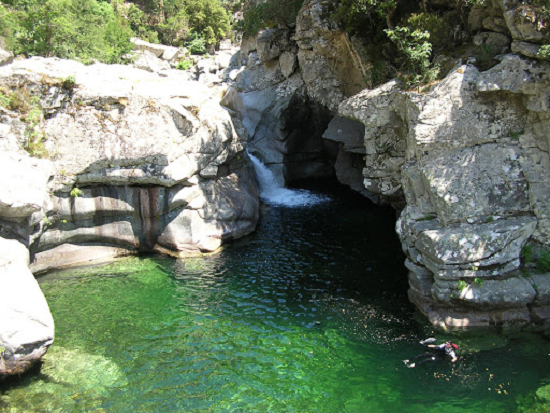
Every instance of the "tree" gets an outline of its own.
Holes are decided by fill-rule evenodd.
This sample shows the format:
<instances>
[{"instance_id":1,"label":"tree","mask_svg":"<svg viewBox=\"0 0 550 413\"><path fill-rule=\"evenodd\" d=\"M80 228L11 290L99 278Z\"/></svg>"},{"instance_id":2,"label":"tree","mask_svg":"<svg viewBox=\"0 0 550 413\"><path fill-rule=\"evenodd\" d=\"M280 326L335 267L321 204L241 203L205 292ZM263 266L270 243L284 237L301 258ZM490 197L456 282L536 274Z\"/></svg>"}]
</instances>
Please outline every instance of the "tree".
<instances>
[{"instance_id":1,"label":"tree","mask_svg":"<svg viewBox=\"0 0 550 413\"><path fill-rule=\"evenodd\" d=\"M219 0L182 0L187 15L189 19L189 24L196 33L200 33L208 44L213 44L222 39L230 36L231 28L229 17L227 12L221 4Z\"/></svg>"},{"instance_id":2,"label":"tree","mask_svg":"<svg viewBox=\"0 0 550 413\"><path fill-rule=\"evenodd\" d=\"M115 11L113 5L107 2L94 0L1 0L12 16L12 32L9 42L15 54L50 56L78 59L88 63L95 59L109 63L120 61L122 55L131 50L130 39L133 33L122 18Z\"/></svg>"},{"instance_id":3,"label":"tree","mask_svg":"<svg viewBox=\"0 0 550 413\"><path fill-rule=\"evenodd\" d=\"M259 31L267 26L281 26L289 28L295 24L297 15L300 9L303 4L303 0L286 0L282 1L274 0L268 0L245 8L244 13L244 24L243 31L246 36L255 36Z\"/></svg>"}]
</instances>

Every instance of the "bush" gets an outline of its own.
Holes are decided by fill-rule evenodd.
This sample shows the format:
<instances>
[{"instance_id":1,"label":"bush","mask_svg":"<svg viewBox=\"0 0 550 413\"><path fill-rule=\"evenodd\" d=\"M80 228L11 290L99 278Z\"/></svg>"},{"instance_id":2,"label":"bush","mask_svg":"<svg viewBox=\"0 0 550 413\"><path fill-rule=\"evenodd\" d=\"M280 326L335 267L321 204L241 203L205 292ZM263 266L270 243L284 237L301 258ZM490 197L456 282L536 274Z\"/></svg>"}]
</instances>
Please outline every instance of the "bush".
<instances>
[{"instance_id":1,"label":"bush","mask_svg":"<svg viewBox=\"0 0 550 413\"><path fill-rule=\"evenodd\" d=\"M194 55L202 55L202 54L206 53L206 42L204 38L199 35L195 33L193 33L191 41L187 43L187 49L188 47L190 53Z\"/></svg>"},{"instance_id":2,"label":"bush","mask_svg":"<svg viewBox=\"0 0 550 413\"><path fill-rule=\"evenodd\" d=\"M145 41L152 43L158 44L159 42L158 33L149 26L148 21L148 16L134 4L130 4L128 8L124 12L131 29L135 34L136 36Z\"/></svg>"},{"instance_id":3,"label":"bush","mask_svg":"<svg viewBox=\"0 0 550 413\"><path fill-rule=\"evenodd\" d=\"M550 254L547 250L542 250L537 261L537 270L542 273L545 273L550 271Z\"/></svg>"},{"instance_id":4,"label":"bush","mask_svg":"<svg viewBox=\"0 0 550 413\"><path fill-rule=\"evenodd\" d=\"M76 198L83 195L83 193L79 188L75 187L70 191L70 196Z\"/></svg>"},{"instance_id":5,"label":"bush","mask_svg":"<svg viewBox=\"0 0 550 413\"><path fill-rule=\"evenodd\" d=\"M523 264L526 264L532 262L534 253L532 245L530 245L526 244L522 249L521 254L521 259Z\"/></svg>"},{"instance_id":6,"label":"bush","mask_svg":"<svg viewBox=\"0 0 550 413\"><path fill-rule=\"evenodd\" d=\"M422 32L427 32L431 35L429 37L433 50L440 50L450 45L452 41L451 34L451 28L447 22L443 18L431 13L420 13L416 14L412 14L407 20L405 25L413 31L419 30Z\"/></svg>"},{"instance_id":7,"label":"bush","mask_svg":"<svg viewBox=\"0 0 550 413\"><path fill-rule=\"evenodd\" d=\"M44 142L46 138L44 133L39 126L44 117L43 111L40 105L40 100L38 96L32 96L23 86L18 89L11 92L4 90L0 90L0 106L15 112L19 114L21 119L26 125L24 132L25 139L20 145L32 156L42 158L48 157L48 153L45 147Z\"/></svg>"},{"instance_id":8,"label":"bush","mask_svg":"<svg viewBox=\"0 0 550 413\"><path fill-rule=\"evenodd\" d=\"M45 146L46 136L43 131L35 130L31 130L26 134L27 140L24 149L32 156L38 158L48 158L49 154Z\"/></svg>"},{"instance_id":9,"label":"bush","mask_svg":"<svg viewBox=\"0 0 550 413\"><path fill-rule=\"evenodd\" d=\"M432 48L432 44L428 41L430 37L429 32L417 29L413 31L407 27L397 27L394 29L387 29L386 32L388 36L405 56L404 69L410 72L402 77L406 87L410 87L435 80L439 72L439 66L431 64L430 59Z\"/></svg>"},{"instance_id":10,"label":"bush","mask_svg":"<svg viewBox=\"0 0 550 413\"><path fill-rule=\"evenodd\" d=\"M193 62L190 60L186 60L188 59L180 61L177 64L177 69L180 70L186 70L190 69L193 65Z\"/></svg>"},{"instance_id":11,"label":"bush","mask_svg":"<svg viewBox=\"0 0 550 413\"><path fill-rule=\"evenodd\" d=\"M544 45L542 46L541 46L538 52L538 56L544 58L550 58L550 45Z\"/></svg>"}]
</instances>

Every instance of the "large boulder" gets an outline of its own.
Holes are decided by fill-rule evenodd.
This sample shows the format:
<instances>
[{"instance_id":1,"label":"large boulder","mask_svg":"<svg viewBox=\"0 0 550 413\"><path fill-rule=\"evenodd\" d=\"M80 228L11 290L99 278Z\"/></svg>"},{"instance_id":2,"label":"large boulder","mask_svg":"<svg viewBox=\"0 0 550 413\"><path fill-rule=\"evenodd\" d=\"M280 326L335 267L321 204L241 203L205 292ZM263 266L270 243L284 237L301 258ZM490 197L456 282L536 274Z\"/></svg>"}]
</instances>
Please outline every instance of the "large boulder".
<instances>
[{"instance_id":1,"label":"large boulder","mask_svg":"<svg viewBox=\"0 0 550 413\"><path fill-rule=\"evenodd\" d=\"M358 39L351 38L345 31L337 29L329 17L330 13L327 2L316 0L306 0L298 15L296 23L296 33L294 37L299 48L298 54L299 66L310 97L326 107L333 113L337 112L338 104L347 97L354 95L367 86L366 79L370 78L371 63Z\"/></svg>"},{"instance_id":2,"label":"large boulder","mask_svg":"<svg viewBox=\"0 0 550 413\"><path fill-rule=\"evenodd\" d=\"M34 363L42 357L53 342L54 336L54 322L45 299L36 280L29 269L29 253L26 246L15 240L0 238L0 247L2 251L0 255L0 278L2 285L3 296L0 302L0 379L10 375L21 374L31 368Z\"/></svg>"},{"instance_id":3,"label":"large boulder","mask_svg":"<svg viewBox=\"0 0 550 413\"><path fill-rule=\"evenodd\" d=\"M379 199L381 203L392 205L395 209L400 210L404 207L404 200L401 179L401 169L405 161L406 139L405 139L407 128L403 111L405 99L398 82L393 81L372 91L367 89L342 102L339 106L339 113L364 125L364 135L365 161L363 171L364 188L371 193L370 199Z\"/></svg>"},{"instance_id":4,"label":"large boulder","mask_svg":"<svg viewBox=\"0 0 550 413\"><path fill-rule=\"evenodd\" d=\"M159 44L155 44L147 42L137 38L132 38L131 41L134 45L134 50L144 52L148 52L156 57L169 62L175 59L179 56L180 50L176 47Z\"/></svg>"},{"instance_id":5,"label":"large boulder","mask_svg":"<svg viewBox=\"0 0 550 413\"><path fill-rule=\"evenodd\" d=\"M49 118L42 124L47 152L55 155L52 169L37 171L38 177L31 178L32 168L25 171L32 183L28 188L42 187L41 197L17 189L14 180L6 183L2 214L7 219L15 220L43 209L47 230L32 247L37 253L35 257L37 267L63 265L63 258L59 255L56 262L40 263L42 255L51 261L52 254L41 254L65 244L106 244L116 249L168 251L176 255L192 252L211 251L219 247L224 240L245 235L254 230L258 217L258 196L255 179L244 151L248 137L241 126L235 128L228 112L218 105L216 92L196 82L185 82L178 71L171 71L171 76L162 77L129 67L100 65L88 66L56 59L33 59L19 62L0 73L0 85L13 88L23 85L45 101L47 96L56 96L48 101ZM70 76L74 77L75 85L71 91L52 81L45 85L44 79L65 79ZM23 170L10 163L4 163L16 174ZM43 191L48 181L53 197ZM44 209L42 204L48 201L54 204ZM202 202L197 201L197 193L202 194ZM240 193L237 200L232 192Z\"/></svg>"},{"instance_id":6,"label":"large boulder","mask_svg":"<svg viewBox=\"0 0 550 413\"><path fill-rule=\"evenodd\" d=\"M458 66L442 81L425 94L403 92L395 81L371 91L366 90L342 102L339 108L340 115L361 122L365 127L366 167L364 171L365 187L387 202L393 194L384 188L394 188L406 201L396 228L406 253L410 287L409 298L438 326L456 326L543 323L549 315L547 300L543 294L547 278L535 281L524 279L521 270L521 253L527 242L535 242L538 246L550 245L548 190L550 186L548 147L548 95L550 88L548 62L530 61L514 55L501 57L501 64L481 74L473 65ZM536 283L540 282L541 294Z\"/></svg>"},{"instance_id":7,"label":"large boulder","mask_svg":"<svg viewBox=\"0 0 550 413\"><path fill-rule=\"evenodd\" d=\"M13 54L11 51L7 51L1 48L0 49L0 66L2 66L13 63L14 58Z\"/></svg>"}]
</instances>

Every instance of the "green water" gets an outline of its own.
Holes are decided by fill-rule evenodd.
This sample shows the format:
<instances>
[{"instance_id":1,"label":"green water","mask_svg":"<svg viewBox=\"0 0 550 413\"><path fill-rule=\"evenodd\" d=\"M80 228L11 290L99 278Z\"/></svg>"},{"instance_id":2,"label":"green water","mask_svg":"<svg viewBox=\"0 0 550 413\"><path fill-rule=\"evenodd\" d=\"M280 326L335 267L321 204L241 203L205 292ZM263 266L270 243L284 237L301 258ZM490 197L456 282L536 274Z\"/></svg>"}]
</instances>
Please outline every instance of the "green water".
<instances>
[{"instance_id":1,"label":"green water","mask_svg":"<svg viewBox=\"0 0 550 413\"><path fill-rule=\"evenodd\" d=\"M447 361L425 364L414 369L406 369L401 361L425 350L417 342L435 333L442 340L450 336L434 332L406 299L407 281L400 246L393 229L394 213L373 207L361 198L341 191L329 202L306 208L266 207L257 233L209 257L180 260L158 257L132 258L108 265L75 269L50 274L39 279L56 321L56 340L38 371L0 386L0 412L401 412L550 412L535 396L537 389L550 383L550 343L539 335L470 332L452 336L460 346L460 359L455 365Z\"/></svg>"}]
</instances>

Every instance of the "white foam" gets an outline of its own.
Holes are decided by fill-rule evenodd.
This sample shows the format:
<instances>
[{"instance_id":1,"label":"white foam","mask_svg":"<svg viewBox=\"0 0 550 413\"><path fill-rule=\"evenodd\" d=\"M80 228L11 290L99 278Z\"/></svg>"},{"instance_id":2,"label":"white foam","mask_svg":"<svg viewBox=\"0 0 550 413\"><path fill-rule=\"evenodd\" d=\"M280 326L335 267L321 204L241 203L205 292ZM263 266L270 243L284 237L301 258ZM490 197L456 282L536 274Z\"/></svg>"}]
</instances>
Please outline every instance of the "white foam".
<instances>
[{"instance_id":1,"label":"white foam","mask_svg":"<svg viewBox=\"0 0 550 413\"><path fill-rule=\"evenodd\" d=\"M314 194L306 190L293 190L283 187L279 182L271 170L266 166L255 156L248 154L255 168L256 173L260 189L260 195L262 200L269 205L276 205L293 207L302 206L309 206L329 201L331 198Z\"/></svg>"}]
</instances>

